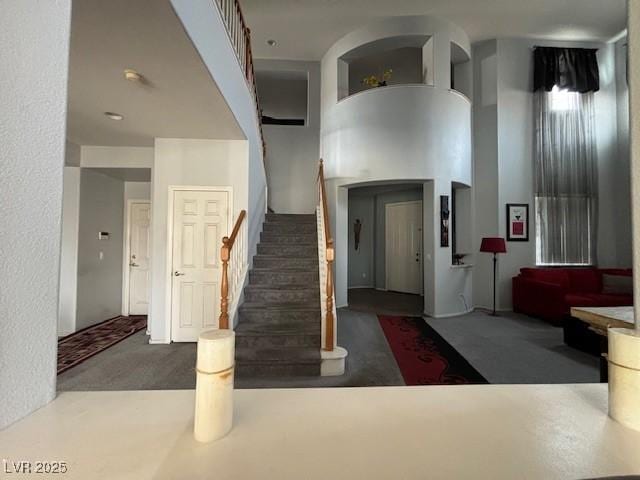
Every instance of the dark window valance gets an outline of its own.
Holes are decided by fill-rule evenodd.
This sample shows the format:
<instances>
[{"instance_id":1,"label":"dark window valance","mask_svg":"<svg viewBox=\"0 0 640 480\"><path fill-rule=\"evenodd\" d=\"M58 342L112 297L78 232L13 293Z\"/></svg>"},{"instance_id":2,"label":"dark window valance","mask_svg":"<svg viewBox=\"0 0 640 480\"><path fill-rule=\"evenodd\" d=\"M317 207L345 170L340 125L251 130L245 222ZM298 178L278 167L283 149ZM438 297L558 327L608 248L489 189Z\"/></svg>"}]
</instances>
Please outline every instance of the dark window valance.
<instances>
[{"instance_id":1,"label":"dark window valance","mask_svg":"<svg viewBox=\"0 0 640 480\"><path fill-rule=\"evenodd\" d=\"M534 91L543 90L549 92L557 85L561 89L566 89L573 92L585 93L598 91L600 87L598 62L595 49L537 47L534 52Z\"/></svg>"}]
</instances>

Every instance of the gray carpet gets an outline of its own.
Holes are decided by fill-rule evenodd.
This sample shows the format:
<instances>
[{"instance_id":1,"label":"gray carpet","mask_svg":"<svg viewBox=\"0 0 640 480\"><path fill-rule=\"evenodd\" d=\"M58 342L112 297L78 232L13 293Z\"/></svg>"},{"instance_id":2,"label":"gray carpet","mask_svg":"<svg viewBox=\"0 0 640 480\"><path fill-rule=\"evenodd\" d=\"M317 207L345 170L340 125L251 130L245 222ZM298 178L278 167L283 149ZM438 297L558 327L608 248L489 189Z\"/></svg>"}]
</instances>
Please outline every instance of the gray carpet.
<instances>
[{"instance_id":1,"label":"gray carpet","mask_svg":"<svg viewBox=\"0 0 640 480\"><path fill-rule=\"evenodd\" d=\"M598 381L598 359L565 346L562 340L562 330L532 318L510 313L500 317L491 317L479 311L465 316L442 319L427 319L428 323L450 343L491 383L577 383ZM195 344L148 345L145 332L140 332L58 376L58 391L164 389L190 389L195 387ZM341 308L338 314L338 343L349 351L346 373L340 377L321 377L278 379L256 378L236 378L236 388L362 387L367 386L404 385L403 379L375 315Z\"/></svg>"},{"instance_id":2,"label":"gray carpet","mask_svg":"<svg viewBox=\"0 0 640 480\"><path fill-rule=\"evenodd\" d=\"M165 389L195 389L195 371L196 345L191 343L176 343L169 345L148 345L148 336L140 332L58 376L58 391ZM355 387L405 385L402 377L376 316L342 309L338 312L338 343L349 351L345 375L338 377L301 377L285 379L251 378L236 377L235 388L292 388L315 387Z\"/></svg>"},{"instance_id":3,"label":"gray carpet","mask_svg":"<svg viewBox=\"0 0 640 480\"><path fill-rule=\"evenodd\" d=\"M599 379L599 358L564 345L562 329L530 317L509 312L497 317L478 311L461 317L426 320L430 325L459 352L491 383L501 384L568 383L597 383Z\"/></svg>"}]
</instances>

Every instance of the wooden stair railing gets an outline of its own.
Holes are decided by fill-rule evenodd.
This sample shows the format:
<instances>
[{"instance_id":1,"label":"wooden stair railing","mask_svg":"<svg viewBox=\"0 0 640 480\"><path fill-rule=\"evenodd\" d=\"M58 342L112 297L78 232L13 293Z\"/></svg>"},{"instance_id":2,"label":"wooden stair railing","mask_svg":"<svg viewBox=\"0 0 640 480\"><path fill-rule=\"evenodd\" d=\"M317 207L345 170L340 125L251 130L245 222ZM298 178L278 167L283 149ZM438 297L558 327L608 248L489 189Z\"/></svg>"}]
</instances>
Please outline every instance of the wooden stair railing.
<instances>
[{"instance_id":1,"label":"wooden stair railing","mask_svg":"<svg viewBox=\"0 0 640 480\"><path fill-rule=\"evenodd\" d=\"M333 265L335 257L334 242L331 232L327 202L323 161L321 158L319 166L318 180L319 186L319 201L322 214L325 245L326 271L326 279L325 304L326 308L325 321L325 341L323 349L327 351L333 351L335 342L334 320L334 298Z\"/></svg>"},{"instance_id":2,"label":"wooden stair railing","mask_svg":"<svg viewBox=\"0 0 640 480\"><path fill-rule=\"evenodd\" d=\"M229 315L228 311L229 307L229 263L232 259L232 279L231 284L233 297L237 296L237 289L239 278L244 262L242 258L243 251L237 254L238 250L233 248L238 238L240 238L242 250L244 250L245 241L240 229L246 216L246 210L242 210L240 213L231 233L230 237L224 237L222 241L221 254L222 269L221 290L221 306L219 320L219 329L229 329Z\"/></svg>"},{"instance_id":3,"label":"wooden stair railing","mask_svg":"<svg viewBox=\"0 0 640 480\"><path fill-rule=\"evenodd\" d=\"M266 145L262 125L262 113L259 102L254 67L251 45L251 33L247 25L238 0L216 0L221 15L224 22L230 39L254 100L256 108L258 125L259 131L261 138L263 153L263 159L266 155Z\"/></svg>"}]
</instances>

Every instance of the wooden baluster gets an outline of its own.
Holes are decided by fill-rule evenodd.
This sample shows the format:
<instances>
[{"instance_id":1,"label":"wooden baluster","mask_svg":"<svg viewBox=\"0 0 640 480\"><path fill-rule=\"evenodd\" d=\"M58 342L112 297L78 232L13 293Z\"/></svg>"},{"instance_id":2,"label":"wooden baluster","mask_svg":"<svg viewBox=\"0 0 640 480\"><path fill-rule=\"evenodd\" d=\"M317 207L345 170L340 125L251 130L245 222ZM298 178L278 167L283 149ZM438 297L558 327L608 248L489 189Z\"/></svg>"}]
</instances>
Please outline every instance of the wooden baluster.
<instances>
[{"instance_id":1,"label":"wooden baluster","mask_svg":"<svg viewBox=\"0 0 640 480\"><path fill-rule=\"evenodd\" d=\"M250 39L251 31L249 28L246 28L246 63L245 67L246 69L245 74L248 81L253 87L253 83L251 77L252 62L251 43Z\"/></svg>"},{"instance_id":2,"label":"wooden baluster","mask_svg":"<svg viewBox=\"0 0 640 480\"><path fill-rule=\"evenodd\" d=\"M221 288L221 311L219 319L219 329L229 329L228 300L229 291L228 276L228 265L230 252L229 243L229 237L223 237L223 246L221 250L222 271Z\"/></svg>"},{"instance_id":3,"label":"wooden baluster","mask_svg":"<svg viewBox=\"0 0 640 480\"><path fill-rule=\"evenodd\" d=\"M325 346L325 350L330 351L334 350L334 334L333 295L333 274L332 267L334 260L334 254L333 241L329 240L329 245L326 250L327 269L326 288L326 314L325 321L326 325Z\"/></svg>"}]
</instances>

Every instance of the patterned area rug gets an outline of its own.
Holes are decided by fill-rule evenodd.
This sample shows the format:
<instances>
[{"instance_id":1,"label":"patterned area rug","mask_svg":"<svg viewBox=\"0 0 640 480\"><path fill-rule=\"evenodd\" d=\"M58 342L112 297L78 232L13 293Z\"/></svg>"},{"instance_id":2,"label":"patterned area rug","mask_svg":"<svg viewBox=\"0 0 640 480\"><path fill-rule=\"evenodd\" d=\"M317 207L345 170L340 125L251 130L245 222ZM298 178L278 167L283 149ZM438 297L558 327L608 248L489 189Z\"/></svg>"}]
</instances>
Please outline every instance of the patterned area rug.
<instances>
[{"instance_id":1,"label":"patterned area rug","mask_svg":"<svg viewBox=\"0 0 640 480\"><path fill-rule=\"evenodd\" d=\"M146 327L147 323L147 316L119 316L84 329L62 338L58 342L58 356L57 373L60 374L119 342Z\"/></svg>"},{"instance_id":2,"label":"patterned area rug","mask_svg":"<svg viewBox=\"0 0 640 480\"><path fill-rule=\"evenodd\" d=\"M431 327L421 318L389 316L378 315L379 321L405 381L406 385L444 385L467 384L484 384L489 383L483 376Z\"/></svg>"}]
</instances>

